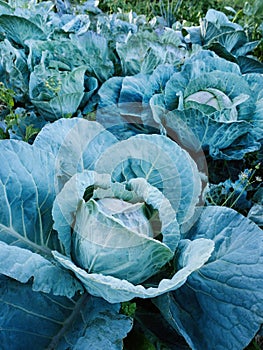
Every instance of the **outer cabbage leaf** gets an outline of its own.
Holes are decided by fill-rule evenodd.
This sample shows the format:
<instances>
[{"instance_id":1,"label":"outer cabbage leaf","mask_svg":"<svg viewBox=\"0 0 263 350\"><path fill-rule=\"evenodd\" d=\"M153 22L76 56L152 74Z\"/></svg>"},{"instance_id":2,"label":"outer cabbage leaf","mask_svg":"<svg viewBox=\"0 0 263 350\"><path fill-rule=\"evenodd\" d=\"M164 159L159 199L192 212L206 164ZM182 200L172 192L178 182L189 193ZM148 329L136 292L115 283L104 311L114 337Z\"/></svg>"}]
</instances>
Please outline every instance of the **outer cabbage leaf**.
<instances>
[{"instance_id":1,"label":"outer cabbage leaf","mask_svg":"<svg viewBox=\"0 0 263 350\"><path fill-rule=\"evenodd\" d=\"M96 112L96 120L113 133L117 138L121 139L125 133L128 137L134 134L127 126L123 117L120 113L120 110L118 105L118 101L124 77L112 77L102 84L102 85L98 92L99 100L98 108Z\"/></svg>"},{"instance_id":2,"label":"outer cabbage leaf","mask_svg":"<svg viewBox=\"0 0 263 350\"><path fill-rule=\"evenodd\" d=\"M255 58L253 58L245 56L241 56L237 58L237 62L241 68L243 74L250 73L258 73L263 74L263 66L262 62L261 62Z\"/></svg>"},{"instance_id":3,"label":"outer cabbage leaf","mask_svg":"<svg viewBox=\"0 0 263 350\"><path fill-rule=\"evenodd\" d=\"M116 304L112 305L102 299L89 296L88 298L88 302L84 309L85 315L85 330L84 334L79 332L79 336L74 349L79 350L85 348L93 350L102 349L123 350L123 340L132 327L132 319L119 313L120 305ZM71 333L71 341L76 339L76 335L73 330ZM58 350L67 349L60 344L59 344ZM68 337L64 343L68 346L69 341Z\"/></svg>"},{"instance_id":4,"label":"outer cabbage leaf","mask_svg":"<svg viewBox=\"0 0 263 350\"><path fill-rule=\"evenodd\" d=\"M191 275L183 287L172 293L159 298L156 303L166 320L178 331L183 335L192 349L201 350L209 348L224 349L244 349L255 335L263 321L263 278L263 269L262 230L251 221L231 209L223 207L207 207L203 211L198 221L191 229L188 235L192 238L199 239L203 237L214 239L215 249L207 263L202 268Z\"/></svg>"},{"instance_id":5,"label":"outer cabbage leaf","mask_svg":"<svg viewBox=\"0 0 263 350\"><path fill-rule=\"evenodd\" d=\"M123 126L124 123L133 123L136 117L140 124L140 117L143 110L142 102L146 85L148 84L149 76L140 72L134 76L118 77L113 77L103 84L98 93L100 99L98 109L96 115L97 120L103 125L108 128L115 126L119 128ZM117 137L121 138L120 131L116 132Z\"/></svg>"},{"instance_id":6,"label":"outer cabbage leaf","mask_svg":"<svg viewBox=\"0 0 263 350\"><path fill-rule=\"evenodd\" d=\"M185 151L174 142L164 136L158 135L137 135L125 140L119 142L105 150L105 151L98 160L95 165L95 172L111 174L112 181L121 182L132 178L139 177L144 178L152 185L159 189L170 202L177 214L177 219L180 224L189 219L193 214L196 206L199 201L199 196L201 192L201 178L195 163L186 151Z\"/></svg>"},{"instance_id":7,"label":"outer cabbage leaf","mask_svg":"<svg viewBox=\"0 0 263 350\"><path fill-rule=\"evenodd\" d=\"M261 186L254 195L253 198L254 205L253 203L253 205L250 209L248 213L248 218L254 222L260 227L263 229L263 189Z\"/></svg>"},{"instance_id":8,"label":"outer cabbage leaf","mask_svg":"<svg viewBox=\"0 0 263 350\"><path fill-rule=\"evenodd\" d=\"M188 43L197 44L203 47L203 49L208 49L213 51L221 57L232 62L239 63L242 73L249 73L258 68L262 70L263 65L258 62L252 57L246 55L253 51L258 45L260 41L249 42L248 37L244 29L239 25L230 21L228 17L222 12L211 9L209 9L205 17L201 22L199 27L184 27L184 31L188 32L186 39Z\"/></svg>"},{"instance_id":9,"label":"outer cabbage leaf","mask_svg":"<svg viewBox=\"0 0 263 350\"><path fill-rule=\"evenodd\" d=\"M251 132L256 139L258 140L262 140L263 136L262 137L263 131L263 92L262 90L263 78L262 74L247 74L244 76L250 87L253 92L254 101L255 105L255 108L253 116L253 129Z\"/></svg>"},{"instance_id":10,"label":"outer cabbage leaf","mask_svg":"<svg viewBox=\"0 0 263 350\"><path fill-rule=\"evenodd\" d=\"M251 62L251 68L253 67L252 63L256 60L249 56L245 56L250 52L254 52L252 51L259 45L259 41L248 42L247 36L244 30L236 30L236 31L221 33L214 38L203 47L205 48L214 51L216 54L225 59L236 63L241 62L240 67L242 73L250 72L248 68L242 64L242 60L240 61L238 59L243 57L247 59L247 60Z\"/></svg>"},{"instance_id":11,"label":"outer cabbage leaf","mask_svg":"<svg viewBox=\"0 0 263 350\"><path fill-rule=\"evenodd\" d=\"M0 51L1 55L0 64L0 78L4 85L15 92L14 100L24 102L28 99L28 92L29 72L24 51L22 50L15 49L6 38L4 41L0 43Z\"/></svg>"},{"instance_id":12,"label":"outer cabbage leaf","mask_svg":"<svg viewBox=\"0 0 263 350\"><path fill-rule=\"evenodd\" d=\"M228 30L238 30L242 28L241 26L236 23L234 23L231 21L229 19L224 13L213 9L209 9L205 17L208 22L212 23L217 26L216 27L221 29L221 26L225 27Z\"/></svg>"},{"instance_id":13,"label":"outer cabbage leaf","mask_svg":"<svg viewBox=\"0 0 263 350\"><path fill-rule=\"evenodd\" d=\"M144 62L145 65L147 60L150 60L151 64L151 70L146 73L149 73L160 64L162 63L161 57L158 57L157 50L157 45L158 38L155 33L151 33L146 31L147 32L139 32L129 37L128 41L123 43L117 43L116 48L118 54L120 58L124 75L133 75L138 73L142 71L142 66Z\"/></svg>"},{"instance_id":14,"label":"outer cabbage leaf","mask_svg":"<svg viewBox=\"0 0 263 350\"><path fill-rule=\"evenodd\" d=\"M164 91L166 84L175 72L179 71L178 70L174 65L167 64L163 64L158 66L149 77L145 89L143 97L143 102L144 104L149 103L150 100L153 95L158 94L164 92Z\"/></svg>"},{"instance_id":15,"label":"outer cabbage leaf","mask_svg":"<svg viewBox=\"0 0 263 350\"><path fill-rule=\"evenodd\" d=\"M70 116L76 112L84 95L84 77L87 66L81 66L69 72L61 72L56 69L46 69L43 64L38 65L30 75L29 88L29 93L31 101L45 118L45 119L53 121L64 116Z\"/></svg>"},{"instance_id":16,"label":"outer cabbage leaf","mask_svg":"<svg viewBox=\"0 0 263 350\"><path fill-rule=\"evenodd\" d=\"M113 77L104 83L98 93L100 99L96 115L96 120L98 121L114 134L119 139L124 139L135 134L143 132L150 132L143 128L141 116L145 113L143 102L145 88L149 82L148 83L149 76L142 73L140 73L135 76L117 77Z\"/></svg>"},{"instance_id":17,"label":"outer cabbage leaf","mask_svg":"<svg viewBox=\"0 0 263 350\"><path fill-rule=\"evenodd\" d=\"M177 32L169 28L165 28L162 34L157 35L157 32L141 31L129 37L125 42L117 43L116 49L121 61L122 69L124 75L134 75L138 73L151 74L158 65L166 63L176 65L178 65L182 63L187 53L183 43L181 41Z\"/></svg>"},{"instance_id":18,"label":"outer cabbage leaf","mask_svg":"<svg viewBox=\"0 0 263 350\"><path fill-rule=\"evenodd\" d=\"M59 192L65 182L69 180L73 175L86 169L93 170L96 161L104 151L106 149L118 140L98 123L94 121L89 121L80 118L66 119L61 118L61 119L51 124L45 126L38 135L34 142L34 146L51 153L55 156L55 170L56 174L55 183L56 191Z\"/></svg>"},{"instance_id":19,"label":"outer cabbage leaf","mask_svg":"<svg viewBox=\"0 0 263 350\"><path fill-rule=\"evenodd\" d=\"M108 46L108 42L105 37L96 33L90 31L80 35L71 35L71 41L79 50L82 53L88 72L95 76L98 80L102 82L108 79L112 76L114 72L114 68L113 63L111 59L110 51Z\"/></svg>"},{"instance_id":20,"label":"outer cabbage leaf","mask_svg":"<svg viewBox=\"0 0 263 350\"><path fill-rule=\"evenodd\" d=\"M188 109L184 111L175 110L162 115L162 120L155 118L163 128L166 128L169 134L169 130L174 130L179 141L182 146L189 150L198 152L201 148L206 151L208 150L212 157L217 159L222 158L231 160L234 156L235 159L242 159L246 153L255 151L259 149L260 144L247 134L251 124L245 121L241 121L238 123L231 123L230 125L223 122L218 122L208 117L201 111L194 109Z\"/></svg>"},{"instance_id":21,"label":"outer cabbage leaf","mask_svg":"<svg viewBox=\"0 0 263 350\"><path fill-rule=\"evenodd\" d=\"M12 42L12 41L21 46L24 47L26 46L25 41L28 39L37 39L44 40L48 37L46 35L42 30L42 29L35 24L29 20L25 18L13 15L6 15L4 14L0 16L0 29L5 32L8 39Z\"/></svg>"},{"instance_id":22,"label":"outer cabbage leaf","mask_svg":"<svg viewBox=\"0 0 263 350\"><path fill-rule=\"evenodd\" d=\"M85 14L78 14L74 16L72 16L72 19L62 26L62 30L69 33L74 33L79 35L83 34L88 31L89 28L91 23L89 16Z\"/></svg>"},{"instance_id":23,"label":"outer cabbage leaf","mask_svg":"<svg viewBox=\"0 0 263 350\"><path fill-rule=\"evenodd\" d=\"M0 3L0 8L1 14L10 14L12 13L12 9L10 5L9 7L9 4L4 1L1 0Z\"/></svg>"},{"instance_id":24,"label":"outer cabbage leaf","mask_svg":"<svg viewBox=\"0 0 263 350\"><path fill-rule=\"evenodd\" d=\"M32 291L51 293L54 295L59 295L66 296L69 298L73 297L78 291L83 292L83 288L80 282L66 271L39 254L34 253L29 250L14 246L12 246L0 241L0 273L6 276L13 278L22 283L26 283L33 277Z\"/></svg>"},{"instance_id":25,"label":"outer cabbage leaf","mask_svg":"<svg viewBox=\"0 0 263 350\"><path fill-rule=\"evenodd\" d=\"M82 109L82 114L86 116L89 112L94 111L95 105L97 105L97 96L95 93L98 88L98 81L96 78L92 77L87 77L85 74L84 81L84 87L85 89L83 98L80 105L80 109Z\"/></svg>"},{"instance_id":26,"label":"outer cabbage leaf","mask_svg":"<svg viewBox=\"0 0 263 350\"><path fill-rule=\"evenodd\" d=\"M57 297L53 295L33 292L30 285L22 285L14 281L1 276L1 313L0 322L1 332L0 336L1 346L5 349L10 348L10 343L13 350L31 348L33 343L35 348L44 349L70 350L87 348L92 349L100 349L105 348L117 350L122 350L122 340L129 331L132 325L131 319L119 313L120 306L118 304L112 305L100 299L92 297L86 294L74 300L63 297Z\"/></svg>"},{"instance_id":27,"label":"outer cabbage leaf","mask_svg":"<svg viewBox=\"0 0 263 350\"><path fill-rule=\"evenodd\" d=\"M141 285L134 285L126 280L121 280L111 276L105 276L101 274L92 273L88 273L74 264L71 259L57 252L53 252L53 255L60 264L74 273L83 284L89 293L96 296L99 296L111 303L121 302L130 300L136 297L143 298L152 298L176 289L183 285L192 272L199 269L208 259L214 248L213 242L211 240L202 238L193 241L183 240L178 245L179 259L182 264L181 269L179 269L171 279L162 279L158 286L148 288Z\"/></svg>"},{"instance_id":28,"label":"outer cabbage leaf","mask_svg":"<svg viewBox=\"0 0 263 350\"><path fill-rule=\"evenodd\" d=\"M248 218L254 222L259 226L262 228L263 228L263 204L261 204L255 203L251 208L248 213Z\"/></svg>"},{"instance_id":29,"label":"outer cabbage leaf","mask_svg":"<svg viewBox=\"0 0 263 350\"><path fill-rule=\"evenodd\" d=\"M55 265L51 253L52 248L63 251L57 237L52 228L53 222L51 211L55 197L54 178L54 159L51 154L44 152L21 141L5 140L0 143L1 150L0 154L2 166L0 170L0 194L1 198L0 211L1 260L0 273L5 274L24 283L34 276L33 289L38 290L52 292L56 294L72 296L77 290L81 290L80 283Z\"/></svg>"},{"instance_id":30,"label":"outer cabbage leaf","mask_svg":"<svg viewBox=\"0 0 263 350\"><path fill-rule=\"evenodd\" d=\"M26 42L29 49L28 60L28 65L33 72L35 66L37 66L43 57L45 66L55 68L56 66L64 69L69 70L73 69L79 66L85 65L85 61L82 52L74 45L70 39L63 37L59 39L47 40L38 40L30 39Z\"/></svg>"},{"instance_id":31,"label":"outer cabbage leaf","mask_svg":"<svg viewBox=\"0 0 263 350\"><path fill-rule=\"evenodd\" d=\"M143 101L144 91L150 77L146 74L138 73L135 77L131 76L127 76L123 78L120 94L118 98L118 102L121 114L126 115L133 115L136 117L140 116L141 112L141 107L142 109L141 102ZM135 102L139 102L138 104Z\"/></svg>"},{"instance_id":32,"label":"outer cabbage leaf","mask_svg":"<svg viewBox=\"0 0 263 350\"><path fill-rule=\"evenodd\" d=\"M7 243L34 250L42 250L45 252L57 247L58 242L52 240L50 234L53 222L52 223L51 209L55 198L54 181L54 159L51 154L46 153L23 142L12 140L5 140L0 142L1 152L0 151L1 163L0 176L1 180L0 184L1 198L0 210L1 218L1 240ZM43 169L48 169L48 171L43 172Z\"/></svg>"},{"instance_id":33,"label":"outer cabbage leaf","mask_svg":"<svg viewBox=\"0 0 263 350\"><path fill-rule=\"evenodd\" d=\"M178 70L174 66L168 64L158 66L151 75L140 73L134 76L118 77L113 77L105 82L98 91L99 99L99 103L95 119L107 128L119 139L125 139L132 135L139 133L156 133L155 125L152 118L152 112L149 106L149 99L155 94L163 91L166 83L174 72Z\"/></svg>"},{"instance_id":34,"label":"outer cabbage leaf","mask_svg":"<svg viewBox=\"0 0 263 350\"><path fill-rule=\"evenodd\" d=\"M219 43L229 52L233 51L233 53L241 52L239 53L241 54L247 54L248 52L253 50L257 45L258 44L252 43L251 42L249 46L244 44L247 44L247 37L244 31L242 30L236 30L230 33L223 33L218 36L217 37L217 42Z\"/></svg>"}]
</instances>

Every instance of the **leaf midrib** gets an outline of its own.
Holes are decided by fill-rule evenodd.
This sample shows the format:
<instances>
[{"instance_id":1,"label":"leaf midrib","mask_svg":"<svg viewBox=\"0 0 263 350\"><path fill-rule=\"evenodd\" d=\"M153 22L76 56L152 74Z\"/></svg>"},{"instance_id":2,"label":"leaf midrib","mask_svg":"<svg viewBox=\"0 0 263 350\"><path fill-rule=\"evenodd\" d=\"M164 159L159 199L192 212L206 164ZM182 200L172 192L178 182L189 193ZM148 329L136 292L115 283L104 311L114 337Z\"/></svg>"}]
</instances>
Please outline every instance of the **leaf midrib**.
<instances>
[{"instance_id":1,"label":"leaf midrib","mask_svg":"<svg viewBox=\"0 0 263 350\"><path fill-rule=\"evenodd\" d=\"M45 246L41 246L37 244L25 237L21 235L11 227L9 227L1 223L0 224L0 235L3 231L9 234L12 237L16 239L16 241L20 241L24 243L31 248L32 248L33 252L40 252L46 255L46 254L50 255L51 254L51 250L47 247ZM10 245L16 245L11 243Z\"/></svg>"}]
</instances>

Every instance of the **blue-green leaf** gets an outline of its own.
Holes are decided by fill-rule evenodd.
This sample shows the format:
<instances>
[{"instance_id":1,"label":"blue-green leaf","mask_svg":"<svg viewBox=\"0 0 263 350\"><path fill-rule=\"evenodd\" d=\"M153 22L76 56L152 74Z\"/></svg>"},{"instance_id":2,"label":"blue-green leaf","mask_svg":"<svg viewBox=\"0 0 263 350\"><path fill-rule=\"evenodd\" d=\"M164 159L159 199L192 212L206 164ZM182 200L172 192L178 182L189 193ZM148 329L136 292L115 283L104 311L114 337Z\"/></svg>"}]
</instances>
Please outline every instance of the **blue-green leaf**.
<instances>
[{"instance_id":1,"label":"blue-green leaf","mask_svg":"<svg viewBox=\"0 0 263 350\"><path fill-rule=\"evenodd\" d=\"M164 54L163 52L160 52L158 56L157 51L157 42L158 38L156 33L151 33L146 31L137 33L129 37L127 41L123 43L117 43L116 49L121 61L122 68L124 75L134 75L142 71L143 63L145 66L149 58L150 53L151 55L150 61L148 64L148 74L150 68L152 72L162 61Z\"/></svg>"},{"instance_id":2,"label":"blue-green leaf","mask_svg":"<svg viewBox=\"0 0 263 350\"><path fill-rule=\"evenodd\" d=\"M9 140L0 141L0 160L1 164L0 173L0 226L1 240L7 243L25 248L34 251L41 251L45 253L51 249L58 248L58 243L55 237L51 233L53 221L52 222L51 210L55 196L54 181L54 159L52 155L21 141Z\"/></svg>"},{"instance_id":3,"label":"blue-green leaf","mask_svg":"<svg viewBox=\"0 0 263 350\"><path fill-rule=\"evenodd\" d=\"M245 121L240 121L237 123L232 123L218 122L198 110L192 108L182 111L175 110L161 115L163 115L163 119L158 122L169 130L173 130L178 138L182 146L194 152L196 152L202 148L204 150L209 150L209 154L215 159L242 159L247 152L251 152L259 149L260 144L247 134L249 129L252 131L252 125ZM154 112L156 112L156 108L154 105ZM259 120L261 116L258 114Z\"/></svg>"},{"instance_id":4,"label":"blue-green leaf","mask_svg":"<svg viewBox=\"0 0 263 350\"><path fill-rule=\"evenodd\" d=\"M173 208L177 214L177 219L180 224L192 216L196 205L199 200L199 196L201 192L201 178L196 165L188 153L167 137L159 135L137 135L115 144L108 148L101 156L98 160L95 166L95 172L111 174L112 181L123 182L138 177L144 178L152 185L158 188L171 203Z\"/></svg>"},{"instance_id":5,"label":"blue-green leaf","mask_svg":"<svg viewBox=\"0 0 263 350\"><path fill-rule=\"evenodd\" d=\"M73 175L86 169L93 170L94 168L94 164L100 155L111 145L118 141L114 136L98 123L94 121L89 121L80 118L66 119L61 118L61 119L51 124L45 126L38 135L34 142L34 146L51 153L55 156L55 174L56 178L54 179L57 191L60 191L66 181L68 181Z\"/></svg>"},{"instance_id":6,"label":"blue-green leaf","mask_svg":"<svg viewBox=\"0 0 263 350\"><path fill-rule=\"evenodd\" d=\"M74 273L83 284L84 286L90 294L101 297L111 303L121 302L130 300L136 297L143 298L153 298L181 287L186 281L189 275L196 270L198 270L209 258L214 248L214 244L211 240L202 238L193 241L187 240L183 240L179 243L178 250L178 258L181 263L181 267L174 275L171 279L162 279L157 286L147 288L142 285L134 285L126 280L122 280L111 276L105 276L101 274L93 273L89 273L74 264L71 259L57 252L53 252L54 257L60 264Z\"/></svg>"},{"instance_id":7,"label":"blue-green leaf","mask_svg":"<svg viewBox=\"0 0 263 350\"><path fill-rule=\"evenodd\" d=\"M255 105L255 110L253 114L253 124L252 122L253 129L251 130L251 134L257 139L255 140L260 140L262 139L263 127L263 89L262 91L263 78L262 74L253 73L255 74L250 73L252 74L247 74L244 76L250 87L253 92L254 103Z\"/></svg>"},{"instance_id":8,"label":"blue-green leaf","mask_svg":"<svg viewBox=\"0 0 263 350\"><path fill-rule=\"evenodd\" d=\"M46 34L42 30L42 29L35 24L29 20L23 17L12 15L4 14L0 16L0 28L5 32L8 39L24 47L26 46L24 42L28 39L37 39L44 40L47 38Z\"/></svg>"},{"instance_id":9,"label":"blue-green leaf","mask_svg":"<svg viewBox=\"0 0 263 350\"><path fill-rule=\"evenodd\" d=\"M123 346L122 340L130 330L132 325L131 319L119 313L120 306L118 304L112 305L101 299L95 298L85 294L77 299L69 299L65 297L57 297L53 295L33 292L29 284L22 285L17 282L6 278L0 275L0 299L1 303L0 320L0 341L2 349L7 349L18 350L31 348L33 343L35 349L59 350L108 349L121 350Z\"/></svg>"},{"instance_id":10,"label":"blue-green leaf","mask_svg":"<svg viewBox=\"0 0 263 350\"><path fill-rule=\"evenodd\" d=\"M39 254L34 253L26 249L20 248L15 246L11 246L3 242L0 242L0 273L6 276L13 278L22 283L27 283L33 276L33 282L32 287L33 291L39 291L56 295L60 295L69 297L73 297L76 293L76 292L83 291L83 288L78 280L66 271Z\"/></svg>"},{"instance_id":11,"label":"blue-green leaf","mask_svg":"<svg viewBox=\"0 0 263 350\"><path fill-rule=\"evenodd\" d=\"M204 237L212 239L215 244L215 249L207 263L189 277L186 284L176 291L159 298L156 303L166 319L173 327L183 335L190 346L194 350L212 349L225 350L242 350L247 346L258 330L263 321L263 234L257 225L233 210L225 207L207 207L203 211L198 221L189 232L189 236L196 239Z\"/></svg>"},{"instance_id":12,"label":"blue-green leaf","mask_svg":"<svg viewBox=\"0 0 263 350\"><path fill-rule=\"evenodd\" d=\"M0 273L4 274L25 283L32 277L34 278L33 289L48 292L52 291L54 294L72 296L82 288L79 282L55 264L51 254L52 249L63 251L56 233L52 230L53 222L51 211L55 197L54 178L54 158L50 154L21 141L5 140L0 142L0 160L2 165L0 171L0 194L1 198L0 207L1 260Z\"/></svg>"},{"instance_id":13,"label":"blue-green leaf","mask_svg":"<svg viewBox=\"0 0 263 350\"><path fill-rule=\"evenodd\" d=\"M90 349L91 350L103 349L122 350L123 348L123 340L131 329L133 324L132 319L123 315L119 314L120 306L119 304L112 305L101 299L88 296L87 304L84 308L85 319L84 323L85 327L85 332L80 337L80 334L75 346L74 345L74 350ZM72 331L71 335L71 339L77 337ZM58 350L62 349L60 346Z\"/></svg>"},{"instance_id":14,"label":"blue-green leaf","mask_svg":"<svg viewBox=\"0 0 263 350\"><path fill-rule=\"evenodd\" d=\"M14 99L17 101L24 102L27 100L28 91L29 71L26 60L26 56L23 50L19 50L12 46L9 40L6 39L0 43L0 68L1 82L3 82L5 86L14 91L15 93Z\"/></svg>"},{"instance_id":15,"label":"blue-green leaf","mask_svg":"<svg viewBox=\"0 0 263 350\"><path fill-rule=\"evenodd\" d=\"M76 46L83 55L84 64L87 66L87 70L93 75L100 81L104 81L108 79L112 76L114 72L114 68L113 63L111 60L110 51L108 46L108 42L105 37L97 33L89 31L81 35L76 35L72 34L71 39L72 43Z\"/></svg>"},{"instance_id":16,"label":"blue-green leaf","mask_svg":"<svg viewBox=\"0 0 263 350\"><path fill-rule=\"evenodd\" d=\"M262 74L263 72L263 63L258 60L255 58L248 56L239 56L237 59L237 61L243 74L250 73L258 73Z\"/></svg>"},{"instance_id":17,"label":"blue-green leaf","mask_svg":"<svg viewBox=\"0 0 263 350\"><path fill-rule=\"evenodd\" d=\"M0 8L1 14L10 14L14 11L11 10L13 10L11 6L7 3L4 1L0 1Z\"/></svg>"}]
</instances>

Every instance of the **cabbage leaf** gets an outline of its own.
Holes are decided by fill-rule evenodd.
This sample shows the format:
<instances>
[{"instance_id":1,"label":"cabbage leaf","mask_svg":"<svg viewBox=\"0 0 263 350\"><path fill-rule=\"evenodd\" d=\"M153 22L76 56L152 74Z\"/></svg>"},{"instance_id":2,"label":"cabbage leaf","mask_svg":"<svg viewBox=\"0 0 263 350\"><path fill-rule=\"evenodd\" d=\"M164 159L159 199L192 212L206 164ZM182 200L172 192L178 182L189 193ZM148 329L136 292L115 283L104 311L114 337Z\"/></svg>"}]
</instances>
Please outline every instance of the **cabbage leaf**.
<instances>
[{"instance_id":1,"label":"cabbage leaf","mask_svg":"<svg viewBox=\"0 0 263 350\"><path fill-rule=\"evenodd\" d=\"M116 304L112 305L101 299L85 294L77 298L73 299L55 296L51 294L41 293L34 292L29 284L22 285L15 281L1 275L0 293L1 291L1 315L0 322L1 332L0 336L1 346L5 349L10 348L10 343L13 349L29 348L33 345L39 349L52 349L65 350L70 348L79 349L87 348L92 349L100 349L105 348L119 350L123 348L123 339L130 330L132 326L132 320L128 317L119 313L120 305Z\"/></svg>"},{"instance_id":2,"label":"cabbage leaf","mask_svg":"<svg viewBox=\"0 0 263 350\"><path fill-rule=\"evenodd\" d=\"M197 222L190 230L189 237L197 239L204 237L212 239L215 244L215 249L207 263L197 271L192 274L181 288L156 300L157 305L168 322L183 335L191 348L197 350L209 348L226 349L241 349L245 348L258 330L263 321L262 298L262 289L263 285L262 274L262 261L263 257L262 242L262 231L251 221L229 208L217 207L206 207L203 211Z\"/></svg>"}]
</instances>

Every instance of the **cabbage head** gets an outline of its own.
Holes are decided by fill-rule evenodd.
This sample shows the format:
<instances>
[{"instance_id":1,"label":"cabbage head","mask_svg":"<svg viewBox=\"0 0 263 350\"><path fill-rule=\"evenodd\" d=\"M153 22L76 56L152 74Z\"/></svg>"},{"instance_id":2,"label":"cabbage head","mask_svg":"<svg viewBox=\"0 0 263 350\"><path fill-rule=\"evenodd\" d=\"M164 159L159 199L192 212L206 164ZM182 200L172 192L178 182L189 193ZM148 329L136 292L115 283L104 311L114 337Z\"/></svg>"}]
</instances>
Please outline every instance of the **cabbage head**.
<instances>
[{"instance_id":1,"label":"cabbage head","mask_svg":"<svg viewBox=\"0 0 263 350\"><path fill-rule=\"evenodd\" d=\"M195 138L199 142L199 146L208 151L211 156L216 159L241 159L245 154L259 149L262 136L262 107L263 99L261 86L263 82L262 75L258 73L242 74L238 65L223 59L211 52L203 50L185 61L181 71L173 74L167 83L163 94L152 96L153 113L155 120L178 133L179 138L184 144L183 137L187 140ZM171 113L153 112L161 105Z\"/></svg>"},{"instance_id":2,"label":"cabbage head","mask_svg":"<svg viewBox=\"0 0 263 350\"><path fill-rule=\"evenodd\" d=\"M213 241L204 239L192 242L181 237L181 227L192 218L199 202L202 190L201 176L195 163L188 153L167 137L159 135L136 135L120 142L98 123L81 120L61 120L43 129L35 141L37 147L48 147L56 157L58 181L56 185L58 192L52 210L54 225L63 248L52 252L55 259L64 267L72 271L83 284L88 292L96 296L100 296L110 302L126 301L136 297L149 298L177 288L184 283L188 275L206 262L213 249ZM58 126L62 130L59 141L55 136L50 143L50 134L57 133ZM177 268L178 259L184 259L183 269ZM80 146L80 133L86 136ZM95 148L97 153L97 159L91 158ZM187 258L191 250L193 254L192 258ZM163 279L162 276L167 276L167 268L169 279ZM49 140L45 139L49 133Z\"/></svg>"}]
</instances>

